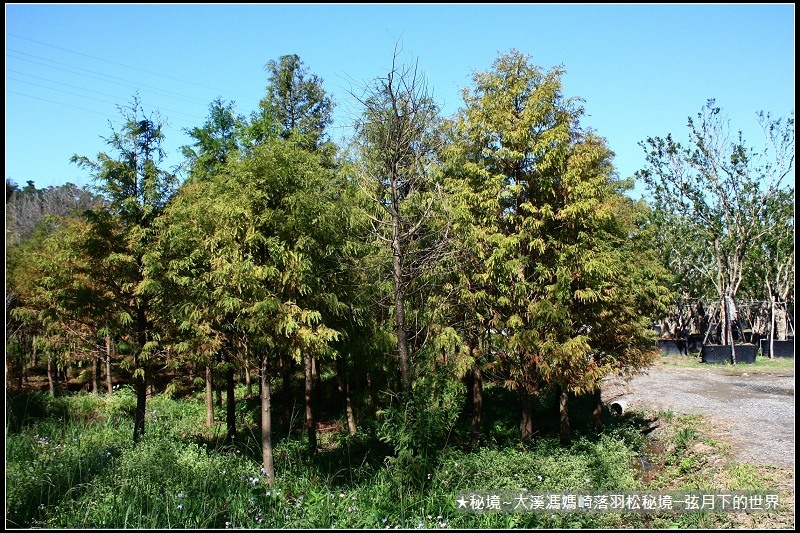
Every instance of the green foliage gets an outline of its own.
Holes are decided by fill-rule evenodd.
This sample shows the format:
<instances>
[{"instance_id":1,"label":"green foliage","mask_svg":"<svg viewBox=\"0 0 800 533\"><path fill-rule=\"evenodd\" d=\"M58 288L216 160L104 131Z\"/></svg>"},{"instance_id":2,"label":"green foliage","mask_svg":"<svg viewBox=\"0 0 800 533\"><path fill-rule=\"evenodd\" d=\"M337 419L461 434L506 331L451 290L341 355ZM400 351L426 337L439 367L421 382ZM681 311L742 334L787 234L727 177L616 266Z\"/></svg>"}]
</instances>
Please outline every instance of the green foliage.
<instances>
[{"instance_id":1,"label":"green foliage","mask_svg":"<svg viewBox=\"0 0 800 533\"><path fill-rule=\"evenodd\" d=\"M47 513L61 501L80 494L86 485L103 472L130 444L129 432L118 423L101 423L96 408L101 401L88 395L78 396L71 399L58 398L54 399L33 393L25 403L28 407L37 402L38 409L25 411L27 423L17 431L13 428L6 441L7 465L7 525L17 527L29 527L42 526ZM22 401L20 396L17 405Z\"/></svg>"},{"instance_id":2,"label":"green foliage","mask_svg":"<svg viewBox=\"0 0 800 533\"><path fill-rule=\"evenodd\" d=\"M436 462L437 454L448 446L464 400L463 386L451 379L446 368L437 368L414 379L411 393L401 393L391 399L389 405L378 412L379 425L376 433L380 440L392 446L394 453L389 462L398 479L405 485L417 486L424 483L432 465Z\"/></svg>"},{"instance_id":3,"label":"green foliage","mask_svg":"<svg viewBox=\"0 0 800 533\"><path fill-rule=\"evenodd\" d=\"M381 443L364 434L341 439L339 447L322 451L313 458L308 457L302 435L280 438L275 447L277 478L274 490L265 487L260 469L260 435L242 442L240 448L223 446L202 427L203 402L154 396L150 400L147 416L150 429L137 446L131 444L126 422L114 414L133 407L134 393L124 389L110 397L79 393L56 398L34 394L13 404L16 412L28 405L26 424L7 429L7 527L84 528L395 528L559 528L691 527L716 526L726 519L713 516L644 517L640 515L575 515L543 513L468 514L456 512L454 498L457 490L643 490L643 486L630 459L647 453L640 423L631 417L613 422L603 436L576 438L570 447L561 446L556 437L543 437L528 447L486 446L469 451L455 447L444 433L417 420L417 428L439 441L435 450L412 445L415 476L400 468L403 461L393 450L386 450L394 460L384 461ZM700 427L694 419L680 419L669 439L685 447L670 473L692 483L691 472L681 472L681 461L687 469L700 464L689 449L699 436ZM763 489L771 484L746 464L725 469L737 489ZM421 393L442 384L441 378L418 381ZM515 404L511 396L505 408ZM401 431L414 429L407 423ZM436 397L449 397L446 391Z\"/></svg>"},{"instance_id":4,"label":"green foliage","mask_svg":"<svg viewBox=\"0 0 800 533\"><path fill-rule=\"evenodd\" d=\"M52 416L56 412L54 406L56 399L52 396L44 392L34 391L29 393L12 393L7 396L6 405L7 412L6 423L10 431L19 431L24 427L33 424L46 417Z\"/></svg>"},{"instance_id":5,"label":"green foliage","mask_svg":"<svg viewBox=\"0 0 800 533\"><path fill-rule=\"evenodd\" d=\"M310 72L297 54L283 55L277 60L270 60L266 66L269 76L269 83L266 90L267 94L259 103L259 114L253 114L249 128L250 137L257 143L261 143L268 139L272 131L276 131L281 138L287 139L293 136L304 148L315 149L325 142L326 129L332 122L333 101L326 93L322 85L323 80Z\"/></svg>"},{"instance_id":6,"label":"green foliage","mask_svg":"<svg viewBox=\"0 0 800 533\"><path fill-rule=\"evenodd\" d=\"M137 382L140 406L146 383L160 367L178 378L138 410L135 389L124 387L111 396L14 394L8 397L8 525L23 527L298 527L620 527L619 517L460 515L453 510L452 491L460 488L634 489L640 484L630 460L645 450L640 428L617 421L600 437L589 433L580 401L572 403L576 437L568 447L554 440L553 396L563 389L573 397L591 394L608 373L636 373L656 358L648 321L671 305L670 284L690 284L697 295L713 292L722 277L755 296L763 286L785 300L793 287L793 188L780 185L793 160L793 123L762 118L779 157L766 165L739 140L720 163L730 180L714 173L713 136L719 133L719 110L710 104L690 127L692 148L685 150L671 139L649 139L648 170L640 174L659 196L654 208L624 197L632 182L617 179L606 140L582 125L583 101L563 95L563 67L544 70L514 49L498 57L488 72L475 72L458 115L444 122L417 69L395 66L367 90L352 152L338 162L326 135L333 103L296 54L268 62L268 92L248 121L235 114L233 105L215 99L204 126L187 131L195 142L183 149L190 178L175 194L176 175L161 169L163 132L159 117L145 116L136 98L123 112L124 122L106 141L114 153L72 159L90 172L104 198L83 219L51 217L34 222L7 255L7 359L18 369L31 360L33 349L56 368L85 367L109 338L117 369ZM218 425L206 429L204 402L178 399L190 368L197 388L203 385L202 369L212 368L214 379L262 358L283 383L273 405L292 410L299 372L276 370L277 363L314 357L322 367L324 421L318 454L309 457L294 425L275 431L276 489L270 490L258 479L262 450L257 401L236 386L235 441L223 444ZM692 449L700 430L681 419L664 457L671 474L701 485L693 473L703 461ZM342 423L334 386L344 391L347 374L360 433L326 432ZM21 199L44 201L50 193L8 183L14 233L22 235ZM538 440L519 444L519 392L533 399ZM713 252L742 264L769 266L713 276ZM135 448L123 441L123 427L134 415L150 429ZM757 486L755 473L735 468L730 474L741 485ZM483 404L461 383L477 376L484 385ZM775 180L762 192L757 177L774 173ZM471 427L482 404L484 428ZM692 517L677 525L706 525ZM734 219L748 227L726 227ZM757 245L742 253L741 242Z\"/></svg>"},{"instance_id":7,"label":"green foliage","mask_svg":"<svg viewBox=\"0 0 800 533\"><path fill-rule=\"evenodd\" d=\"M166 273L182 301L174 308L174 320L185 331L199 336L196 343L206 350L217 350L221 338L233 342L246 331L253 337L248 344L261 343L282 344L281 338L294 338L293 350L308 348L318 340L324 344L336 337L321 321L320 313L329 294L316 270L323 267L337 238L336 217L342 213L334 206L318 156L302 150L288 142L273 139L258 146L244 159L229 161L218 174L184 189L171 207L165 224L164 255L169 262Z\"/></svg>"},{"instance_id":8,"label":"green foliage","mask_svg":"<svg viewBox=\"0 0 800 533\"><path fill-rule=\"evenodd\" d=\"M769 490L762 475L758 471L758 466L750 464L732 463L726 466L726 470L731 479L731 484L732 490L765 491Z\"/></svg>"},{"instance_id":9,"label":"green foliage","mask_svg":"<svg viewBox=\"0 0 800 533\"><path fill-rule=\"evenodd\" d=\"M497 57L491 71L473 75L473 87L464 90L465 105L451 125L452 142L445 151L447 186L452 195L456 234L462 253L455 264L453 312L463 327L459 332L491 374L500 375L508 388L530 392L557 386L576 394L592 392L606 374L635 372L651 363L654 355L646 317L662 310L668 299L664 272L646 241L641 207L622 195L632 184L616 179L611 162L612 155L603 139L579 126L584 113L580 99L563 96L561 67L546 71L530 63L527 56L515 50Z\"/></svg>"},{"instance_id":10,"label":"green foliage","mask_svg":"<svg viewBox=\"0 0 800 533\"><path fill-rule=\"evenodd\" d=\"M209 115L203 127L197 127L185 130L195 141L191 146L185 146L181 149L190 173L189 182L207 178L236 156L239 149L239 139L242 133L244 119L240 116L235 116L233 103L225 103L221 98L217 98L209 106Z\"/></svg>"},{"instance_id":11,"label":"green foliage","mask_svg":"<svg viewBox=\"0 0 800 533\"><path fill-rule=\"evenodd\" d=\"M725 295L734 299L741 289L752 298L769 301L774 294L788 295L787 289L793 285L788 272L794 270L792 201L793 185L784 181L793 173L794 155L794 118L774 119L768 114L759 113L758 118L764 134L764 147L757 150L747 145L741 135L729 142L730 125L713 99L709 99L695 118L688 117L688 142L683 146L671 133L663 137L649 137L640 143L645 152L648 166L635 174L647 186L654 212L658 248L663 251L663 262L675 276L679 285L676 289L695 298L711 298L720 301Z\"/></svg>"}]
</instances>

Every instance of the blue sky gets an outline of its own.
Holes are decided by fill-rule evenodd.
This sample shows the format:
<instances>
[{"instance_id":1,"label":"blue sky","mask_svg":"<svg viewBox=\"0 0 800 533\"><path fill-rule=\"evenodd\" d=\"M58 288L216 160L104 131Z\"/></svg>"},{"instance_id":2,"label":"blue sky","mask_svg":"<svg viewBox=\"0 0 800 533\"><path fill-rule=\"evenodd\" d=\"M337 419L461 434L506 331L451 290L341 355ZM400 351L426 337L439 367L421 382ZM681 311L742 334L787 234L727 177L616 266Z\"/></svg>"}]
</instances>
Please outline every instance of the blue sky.
<instances>
[{"instance_id":1,"label":"blue sky","mask_svg":"<svg viewBox=\"0 0 800 533\"><path fill-rule=\"evenodd\" d=\"M608 141L619 177L628 177L644 166L644 150L637 144L649 136L672 135L681 142L687 139L686 119L697 114L708 99L713 97L736 131L740 129L749 145L764 146L756 115L759 110L784 118L794 111L795 73L794 4L155 4L6 4L6 177L21 185L32 179L38 188L67 183L90 185L88 173L68 161L73 154L92 157L109 149L102 139L122 120L116 106L129 104L137 91L146 113L157 110L168 123L165 146L170 166L180 163L180 147L191 141L181 130L204 124L210 102L218 97L235 102L237 112L248 116L263 96L267 82L266 63L285 54L298 54L310 71L323 78L323 86L337 103L331 139L341 143L359 109L350 95L389 70L395 46L401 47L400 62L417 62L445 116L452 115L462 104L460 89L470 85L473 71L488 71L499 54L515 49L529 55L533 63L545 69L564 66L564 95L583 98L586 114L582 122ZM640 184L633 194L645 192Z\"/></svg>"}]
</instances>

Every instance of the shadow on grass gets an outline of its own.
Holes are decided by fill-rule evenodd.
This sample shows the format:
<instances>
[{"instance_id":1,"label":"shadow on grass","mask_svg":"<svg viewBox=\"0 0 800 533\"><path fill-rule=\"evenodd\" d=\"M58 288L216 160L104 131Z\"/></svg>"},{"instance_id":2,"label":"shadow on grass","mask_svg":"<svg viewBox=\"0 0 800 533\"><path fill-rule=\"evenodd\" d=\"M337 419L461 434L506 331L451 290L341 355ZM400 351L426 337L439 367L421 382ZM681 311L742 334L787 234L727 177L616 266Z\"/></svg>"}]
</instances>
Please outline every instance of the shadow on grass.
<instances>
[{"instance_id":1,"label":"shadow on grass","mask_svg":"<svg viewBox=\"0 0 800 533\"><path fill-rule=\"evenodd\" d=\"M481 429L481 442L502 447L520 444L520 405L517 393L500 387L493 387L484 391L484 408ZM591 395L571 396L569 402L569 412L571 435L574 440L583 437L594 440L604 433L614 432L622 427L629 428L645 433L651 428L655 420L631 411L620 417L611 413L606 405L602 406L601 420L603 429L598 435L594 429L594 399ZM546 391L537 397L533 407L534 431L534 439L558 437L560 431L557 394L553 391ZM460 433L468 438L470 419L466 413L462 413L459 425Z\"/></svg>"},{"instance_id":2,"label":"shadow on grass","mask_svg":"<svg viewBox=\"0 0 800 533\"><path fill-rule=\"evenodd\" d=\"M51 396L48 392L24 390L22 391L8 391L6 398L6 425L8 432L17 433L25 427L30 426L45 420L65 420L69 414L68 404L58 397Z\"/></svg>"},{"instance_id":3,"label":"shadow on grass","mask_svg":"<svg viewBox=\"0 0 800 533\"><path fill-rule=\"evenodd\" d=\"M289 403L278 397L274 403L272 444L277 477L297 475L310 483L345 489L368 483L396 457L393 447L378 439L369 424L361 428L358 434L350 435L342 419L328 419L330 431L317 431L318 447L316 454L309 453L306 432L300 419L295 419L290 429L283 427L278 410ZM602 413L603 430L599 435L594 432L593 399L590 395L570 398L570 416L573 441L579 448L587 442L597 442L606 435L620 441L628 448L639 451L645 448L647 433L654 427L655 419L633 411L620 416L613 415L604 405ZM495 386L485 391L481 437L479 447L502 448L520 446L519 415L519 403L517 393ZM214 435L207 432L192 437L193 441L214 452L233 453L237 450L257 464L262 462L259 398L241 399L238 410L246 422L240 424L234 444L226 444L224 427ZM541 446L557 446L559 429L556 395L552 392L539 395L534 407L536 433L533 443L524 448L541 451ZM471 417L463 412L446 445L447 448L469 452ZM419 458L430 468L437 463L438 450Z\"/></svg>"}]
</instances>

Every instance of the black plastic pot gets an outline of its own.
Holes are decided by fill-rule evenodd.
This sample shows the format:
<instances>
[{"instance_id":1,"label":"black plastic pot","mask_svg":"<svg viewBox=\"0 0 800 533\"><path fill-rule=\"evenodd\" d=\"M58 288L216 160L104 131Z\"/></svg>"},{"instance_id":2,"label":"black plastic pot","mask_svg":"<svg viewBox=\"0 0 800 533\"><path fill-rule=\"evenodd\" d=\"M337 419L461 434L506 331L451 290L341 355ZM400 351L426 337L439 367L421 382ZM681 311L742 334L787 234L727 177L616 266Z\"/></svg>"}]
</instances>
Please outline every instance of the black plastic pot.
<instances>
[{"instance_id":1,"label":"black plastic pot","mask_svg":"<svg viewBox=\"0 0 800 533\"><path fill-rule=\"evenodd\" d=\"M657 339L657 347L661 350L663 355L668 356L677 356L688 355L686 339Z\"/></svg>"},{"instance_id":2,"label":"black plastic pot","mask_svg":"<svg viewBox=\"0 0 800 533\"><path fill-rule=\"evenodd\" d=\"M689 334L687 341L687 349L689 353L699 353L702 351L703 341L703 334Z\"/></svg>"},{"instance_id":3,"label":"black plastic pot","mask_svg":"<svg viewBox=\"0 0 800 533\"><path fill-rule=\"evenodd\" d=\"M794 339L789 340L774 340L774 357L779 358L794 358ZM760 349L763 357L770 357L770 339L761 339L760 344Z\"/></svg>"},{"instance_id":4,"label":"black plastic pot","mask_svg":"<svg viewBox=\"0 0 800 533\"><path fill-rule=\"evenodd\" d=\"M703 363L716 364L731 363L731 345L703 345L701 352L701 359ZM740 344L735 345L736 363L752 364L755 362L756 350L756 346L751 344Z\"/></svg>"},{"instance_id":5,"label":"black plastic pot","mask_svg":"<svg viewBox=\"0 0 800 533\"><path fill-rule=\"evenodd\" d=\"M756 355L758 347L753 344L736 344L735 347L736 362L738 363L751 364L755 363Z\"/></svg>"}]
</instances>

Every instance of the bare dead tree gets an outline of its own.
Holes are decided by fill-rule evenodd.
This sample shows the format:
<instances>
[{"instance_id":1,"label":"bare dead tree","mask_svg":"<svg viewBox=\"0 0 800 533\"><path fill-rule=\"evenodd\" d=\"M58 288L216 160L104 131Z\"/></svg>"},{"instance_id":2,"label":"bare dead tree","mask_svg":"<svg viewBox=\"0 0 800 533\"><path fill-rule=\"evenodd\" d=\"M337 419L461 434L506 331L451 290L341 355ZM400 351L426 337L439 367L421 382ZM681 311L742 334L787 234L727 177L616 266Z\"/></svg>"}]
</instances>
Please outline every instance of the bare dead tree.
<instances>
[{"instance_id":1,"label":"bare dead tree","mask_svg":"<svg viewBox=\"0 0 800 533\"><path fill-rule=\"evenodd\" d=\"M749 269L753 269L751 249L760 246L775 228L774 224L762 223L778 198L785 193L785 182L793 171L794 149L794 118L774 119L768 114L758 114L765 136L764 151L755 151L746 145L740 132L736 138L731 138L728 122L710 99L695 120L689 118L689 147L684 147L669 135L664 138L649 138L640 145L647 151L648 168L637 172L653 195L656 210L662 217L663 246L669 258L684 260L683 265L671 265L687 282L708 287L707 296L715 295L719 302L724 344L733 344L730 325L732 309L730 303L734 301Z\"/></svg>"},{"instance_id":2,"label":"bare dead tree","mask_svg":"<svg viewBox=\"0 0 800 533\"><path fill-rule=\"evenodd\" d=\"M443 251L447 233L446 227L436 216L441 213L441 196L433 182L431 170L436 161L439 139L436 130L439 110L428 90L426 82L417 65L403 66L397 64L398 55L396 49L390 70L384 77L379 77L366 89L363 97L354 96L363 105L363 114L355 123L356 172L359 185L365 199L364 212L371 238L391 254L391 278L393 311L402 390L410 388L410 361L409 326L406 315L407 298L425 272L435 264Z\"/></svg>"},{"instance_id":3,"label":"bare dead tree","mask_svg":"<svg viewBox=\"0 0 800 533\"><path fill-rule=\"evenodd\" d=\"M53 186L33 192L29 191L16 191L6 200L6 233L7 243L11 244L19 242L29 237L34 233L35 229L45 222L45 217L51 215L60 217L73 216L78 216L83 212L102 202L101 198L71 183L58 186Z\"/></svg>"}]
</instances>

